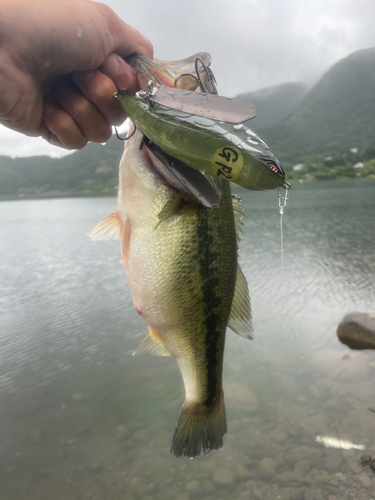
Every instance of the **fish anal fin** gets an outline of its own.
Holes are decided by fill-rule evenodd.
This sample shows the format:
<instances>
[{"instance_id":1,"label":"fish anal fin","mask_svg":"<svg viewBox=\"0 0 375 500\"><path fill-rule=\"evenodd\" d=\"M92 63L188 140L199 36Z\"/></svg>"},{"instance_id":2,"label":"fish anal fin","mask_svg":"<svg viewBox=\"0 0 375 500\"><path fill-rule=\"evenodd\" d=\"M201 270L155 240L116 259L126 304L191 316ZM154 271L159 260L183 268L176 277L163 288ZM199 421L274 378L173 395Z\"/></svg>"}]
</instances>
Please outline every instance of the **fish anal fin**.
<instances>
[{"instance_id":1,"label":"fish anal fin","mask_svg":"<svg viewBox=\"0 0 375 500\"><path fill-rule=\"evenodd\" d=\"M122 226L122 222L119 215L117 211L106 218L91 230L87 235L94 241L103 240L107 241L111 239L121 239Z\"/></svg>"},{"instance_id":2,"label":"fish anal fin","mask_svg":"<svg viewBox=\"0 0 375 500\"><path fill-rule=\"evenodd\" d=\"M252 318L250 300L247 281L239 265L237 267L237 273L235 289L231 310L228 322L228 327L236 333L241 336L251 339L253 338Z\"/></svg>"},{"instance_id":3,"label":"fish anal fin","mask_svg":"<svg viewBox=\"0 0 375 500\"><path fill-rule=\"evenodd\" d=\"M148 326L148 332L141 342L137 350L135 351L134 355L138 355L143 354L141 355L162 356L170 356L170 354L164 345L160 337L160 334Z\"/></svg>"}]
</instances>

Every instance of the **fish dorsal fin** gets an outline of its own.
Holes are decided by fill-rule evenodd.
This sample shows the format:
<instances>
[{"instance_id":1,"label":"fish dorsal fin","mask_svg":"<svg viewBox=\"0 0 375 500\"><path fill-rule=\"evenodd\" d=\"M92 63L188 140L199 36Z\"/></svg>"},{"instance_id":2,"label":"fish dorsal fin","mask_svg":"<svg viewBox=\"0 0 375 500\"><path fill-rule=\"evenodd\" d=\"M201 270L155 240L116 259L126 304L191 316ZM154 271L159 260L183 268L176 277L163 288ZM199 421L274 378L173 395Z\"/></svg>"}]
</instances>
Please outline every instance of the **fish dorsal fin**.
<instances>
[{"instance_id":1,"label":"fish dorsal fin","mask_svg":"<svg viewBox=\"0 0 375 500\"><path fill-rule=\"evenodd\" d=\"M243 231L242 229L243 223L241 219L244 217L244 212L245 208L244 206L240 204L240 198L235 195L232 195L232 202L234 215L236 230L237 241L240 241L240 235Z\"/></svg>"},{"instance_id":2,"label":"fish dorsal fin","mask_svg":"<svg viewBox=\"0 0 375 500\"><path fill-rule=\"evenodd\" d=\"M144 354L142 355L161 356L170 356L170 354L163 344L161 340L159 335L153 330L149 326L148 332L142 340L138 348L133 355L137 355Z\"/></svg>"},{"instance_id":3,"label":"fish dorsal fin","mask_svg":"<svg viewBox=\"0 0 375 500\"><path fill-rule=\"evenodd\" d=\"M100 240L121 239L121 234L122 222L116 210L115 212L106 218L96 226L95 226L93 230L88 233L88 236L94 241Z\"/></svg>"},{"instance_id":4,"label":"fish dorsal fin","mask_svg":"<svg viewBox=\"0 0 375 500\"><path fill-rule=\"evenodd\" d=\"M240 336L251 339L253 338L252 318L251 311L250 300L247 281L239 265L237 267L237 273L234 297L233 298L231 310L228 322L228 327Z\"/></svg>"}]
</instances>

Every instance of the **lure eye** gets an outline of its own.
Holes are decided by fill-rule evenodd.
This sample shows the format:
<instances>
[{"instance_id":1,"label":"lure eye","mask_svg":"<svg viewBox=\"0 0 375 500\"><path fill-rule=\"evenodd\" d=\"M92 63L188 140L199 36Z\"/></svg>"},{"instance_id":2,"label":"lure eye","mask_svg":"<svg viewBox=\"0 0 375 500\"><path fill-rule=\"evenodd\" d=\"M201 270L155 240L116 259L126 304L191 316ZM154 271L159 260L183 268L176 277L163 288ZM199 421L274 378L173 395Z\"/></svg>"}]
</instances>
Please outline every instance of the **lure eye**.
<instances>
[{"instance_id":1,"label":"lure eye","mask_svg":"<svg viewBox=\"0 0 375 500\"><path fill-rule=\"evenodd\" d=\"M279 175L283 176L285 175L281 167L280 167L274 163L269 161L267 162L266 163L267 167L276 174Z\"/></svg>"}]
</instances>

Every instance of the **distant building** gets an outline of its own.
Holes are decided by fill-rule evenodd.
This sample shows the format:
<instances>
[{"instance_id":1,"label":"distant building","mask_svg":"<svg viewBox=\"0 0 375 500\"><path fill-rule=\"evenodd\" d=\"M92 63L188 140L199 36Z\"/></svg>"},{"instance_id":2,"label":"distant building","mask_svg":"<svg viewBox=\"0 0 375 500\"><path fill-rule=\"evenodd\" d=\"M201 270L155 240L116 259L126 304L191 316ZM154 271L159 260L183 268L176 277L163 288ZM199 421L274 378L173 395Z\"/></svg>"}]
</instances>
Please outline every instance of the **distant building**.
<instances>
[{"instance_id":1,"label":"distant building","mask_svg":"<svg viewBox=\"0 0 375 500\"><path fill-rule=\"evenodd\" d=\"M297 164L292 167L292 170L295 172L300 170L304 168L305 165L302 163L298 164Z\"/></svg>"},{"instance_id":2,"label":"distant building","mask_svg":"<svg viewBox=\"0 0 375 500\"><path fill-rule=\"evenodd\" d=\"M363 162L360 162L356 163L354 166L353 164L353 168L358 169L360 169L364 167L364 163Z\"/></svg>"}]
</instances>

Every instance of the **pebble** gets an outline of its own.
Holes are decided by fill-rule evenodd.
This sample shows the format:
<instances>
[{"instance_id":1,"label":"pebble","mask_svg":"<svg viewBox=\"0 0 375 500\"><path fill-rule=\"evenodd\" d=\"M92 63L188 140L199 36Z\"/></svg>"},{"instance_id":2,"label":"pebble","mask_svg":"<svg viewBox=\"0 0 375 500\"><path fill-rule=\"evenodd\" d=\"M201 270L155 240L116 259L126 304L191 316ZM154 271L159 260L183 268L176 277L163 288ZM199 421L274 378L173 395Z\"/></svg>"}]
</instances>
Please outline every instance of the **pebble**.
<instances>
[{"instance_id":1,"label":"pebble","mask_svg":"<svg viewBox=\"0 0 375 500\"><path fill-rule=\"evenodd\" d=\"M74 392L72 396L72 398L74 401L78 401L82 399L83 398L83 394L79 392Z\"/></svg>"},{"instance_id":2,"label":"pebble","mask_svg":"<svg viewBox=\"0 0 375 500\"><path fill-rule=\"evenodd\" d=\"M176 498L176 500L190 500L189 494L186 492L183 493Z\"/></svg>"},{"instance_id":3,"label":"pebble","mask_svg":"<svg viewBox=\"0 0 375 500\"><path fill-rule=\"evenodd\" d=\"M208 494L213 493L216 491L215 485L210 481L209 480L205 480L204 482L203 480L203 491Z\"/></svg>"},{"instance_id":4,"label":"pebble","mask_svg":"<svg viewBox=\"0 0 375 500\"><path fill-rule=\"evenodd\" d=\"M309 473L311 468L310 463L308 460L300 460L295 463L295 469L300 469L306 474L308 474Z\"/></svg>"},{"instance_id":5,"label":"pebble","mask_svg":"<svg viewBox=\"0 0 375 500\"><path fill-rule=\"evenodd\" d=\"M369 370L366 355L361 352L351 352L345 357L343 351L339 350L327 350L316 351L312 356L312 360L317 369L330 378L343 382L353 383L362 381L367 377Z\"/></svg>"},{"instance_id":6,"label":"pebble","mask_svg":"<svg viewBox=\"0 0 375 500\"><path fill-rule=\"evenodd\" d=\"M30 433L30 438L31 442L35 444L39 442L41 439L41 429L33 429Z\"/></svg>"},{"instance_id":7,"label":"pebble","mask_svg":"<svg viewBox=\"0 0 375 500\"><path fill-rule=\"evenodd\" d=\"M261 476L265 478L270 479L276 475L277 467L278 467L277 462L272 458L268 458L268 457L261 460L258 465L260 477Z\"/></svg>"},{"instance_id":8,"label":"pebble","mask_svg":"<svg viewBox=\"0 0 375 500\"><path fill-rule=\"evenodd\" d=\"M259 405L257 395L247 387L243 385L236 383L228 383L224 385L224 389L225 399L227 406L233 409L241 410L249 412L255 412L258 408Z\"/></svg>"},{"instance_id":9,"label":"pebble","mask_svg":"<svg viewBox=\"0 0 375 500\"><path fill-rule=\"evenodd\" d=\"M327 418L323 415L319 414L311 417L306 417L300 420L299 426L304 435L313 436L318 433L324 435L327 428Z\"/></svg>"},{"instance_id":10,"label":"pebble","mask_svg":"<svg viewBox=\"0 0 375 500\"><path fill-rule=\"evenodd\" d=\"M226 487L231 487L234 483L234 476L233 472L228 469L224 468L220 468L215 471L212 478L213 483L214 483L219 486Z\"/></svg>"},{"instance_id":11,"label":"pebble","mask_svg":"<svg viewBox=\"0 0 375 500\"><path fill-rule=\"evenodd\" d=\"M317 465L320 461L322 457L322 453L320 449L305 445L304 445L293 448L287 455L286 458L288 462L295 463L300 460L304 460L305 459L309 461L312 466Z\"/></svg>"},{"instance_id":12,"label":"pebble","mask_svg":"<svg viewBox=\"0 0 375 500\"><path fill-rule=\"evenodd\" d=\"M237 500L252 500L254 498L251 492L252 491L245 491L240 493Z\"/></svg>"},{"instance_id":13,"label":"pebble","mask_svg":"<svg viewBox=\"0 0 375 500\"><path fill-rule=\"evenodd\" d=\"M279 484L286 485L284 486L294 485L297 483L301 482L302 479L304 475L303 471L300 469L295 469L292 471L286 471L279 474L275 477L276 482Z\"/></svg>"},{"instance_id":14,"label":"pebble","mask_svg":"<svg viewBox=\"0 0 375 500\"><path fill-rule=\"evenodd\" d=\"M202 487L200 482L196 480L194 480L192 481L186 485L186 489L190 496L194 497L200 495L202 491Z\"/></svg>"},{"instance_id":15,"label":"pebble","mask_svg":"<svg viewBox=\"0 0 375 500\"><path fill-rule=\"evenodd\" d=\"M307 500L324 500L324 497L320 489L314 489L310 490L307 490L305 493L304 499Z\"/></svg>"},{"instance_id":16,"label":"pebble","mask_svg":"<svg viewBox=\"0 0 375 500\"><path fill-rule=\"evenodd\" d=\"M131 493L127 493L122 499L123 500L135 500L135 499L134 495L130 492Z\"/></svg>"},{"instance_id":17,"label":"pebble","mask_svg":"<svg viewBox=\"0 0 375 500\"><path fill-rule=\"evenodd\" d=\"M142 498L142 500L154 500L154 498L150 496L149 496Z\"/></svg>"},{"instance_id":18,"label":"pebble","mask_svg":"<svg viewBox=\"0 0 375 500\"><path fill-rule=\"evenodd\" d=\"M329 495L328 498L328 500L337 500L337 497L334 495Z\"/></svg>"},{"instance_id":19,"label":"pebble","mask_svg":"<svg viewBox=\"0 0 375 500\"><path fill-rule=\"evenodd\" d=\"M115 437L116 441L122 441L123 439L129 435L129 430L126 425L120 425L116 427L116 432Z\"/></svg>"},{"instance_id":20,"label":"pebble","mask_svg":"<svg viewBox=\"0 0 375 500\"><path fill-rule=\"evenodd\" d=\"M361 482L364 487L368 488L372 488L373 486L373 484L371 478L364 472L362 472L358 477L359 481Z\"/></svg>"},{"instance_id":21,"label":"pebble","mask_svg":"<svg viewBox=\"0 0 375 500\"><path fill-rule=\"evenodd\" d=\"M278 429L275 429L272 433L271 435L274 440L278 443L281 443L286 440L288 436L286 432L282 430Z\"/></svg>"},{"instance_id":22,"label":"pebble","mask_svg":"<svg viewBox=\"0 0 375 500\"><path fill-rule=\"evenodd\" d=\"M235 468L234 471L235 477L240 480L245 480L250 478L251 476L251 474L249 470L242 464L238 464Z\"/></svg>"},{"instance_id":23,"label":"pebble","mask_svg":"<svg viewBox=\"0 0 375 500\"><path fill-rule=\"evenodd\" d=\"M133 438L136 440L146 440L148 436L148 434L147 429L142 429L133 433Z\"/></svg>"}]
</instances>

